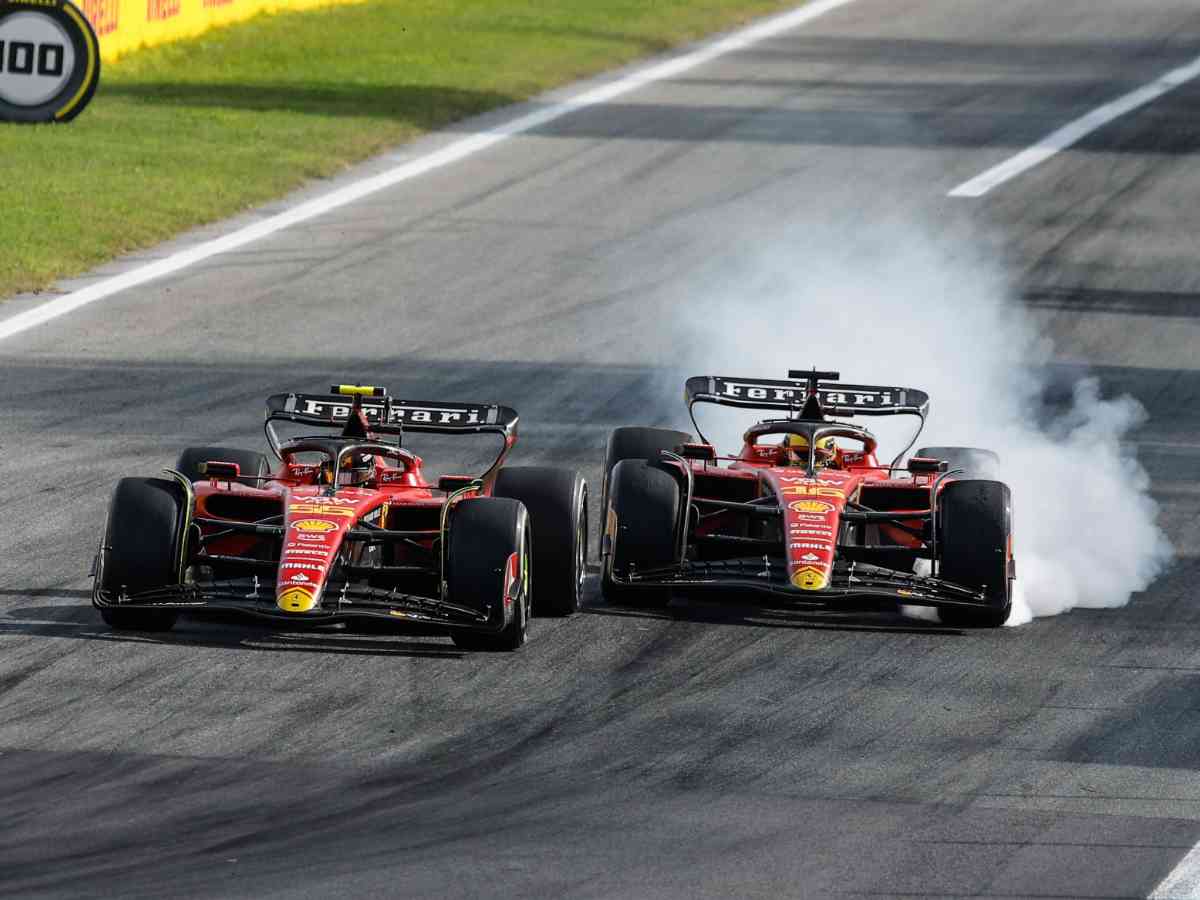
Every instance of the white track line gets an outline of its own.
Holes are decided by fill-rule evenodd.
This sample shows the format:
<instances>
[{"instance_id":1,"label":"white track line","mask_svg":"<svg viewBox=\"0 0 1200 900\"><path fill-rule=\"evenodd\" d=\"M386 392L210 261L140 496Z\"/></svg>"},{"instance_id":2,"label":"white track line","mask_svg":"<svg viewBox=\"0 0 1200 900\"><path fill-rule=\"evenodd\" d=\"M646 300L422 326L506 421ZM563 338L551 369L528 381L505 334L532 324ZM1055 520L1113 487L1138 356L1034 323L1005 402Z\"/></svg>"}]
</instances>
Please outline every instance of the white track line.
<instances>
[{"instance_id":1,"label":"white track line","mask_svg":"<svg viewBox=\"0 0 1200 900\"><path fill-rule=\"evenodd\" d=\"M219 254L230 252L281 230L312 219L380 191L461 160L519 134L525 133L586 107L601 104L646 85L670 78L730 53L740 51L802 25L854 0L816 0L800 8L762 21L672 59L637 70L621 78L467 138L375 176L354 183L245 228L63 296L0 322L0 341L114 294L185 269Z\"/></svg>"},{"instance_id":2,"label":"white track line","mask_svg":"<svg viewBox=\"0 0 1200 900\"><path fill-rule=\"evenodd\" d=\"M1180 861L1172 871L1149 895L1149 900L1197 900L1200 896L1200 845L1197 845Z\"/></svg>"},{"instance_id":3,"label":"white track line","mask_svg":"<svg viewBox=\"0 0 1200 900\"><path fill-rule=\"evenodd\" d=\"M1188 65L1175 69L1153 82L1100 107L1048 135L1036 144L982 174L959 185L947 194L952 197L980 197L999 185L1040 164L1110 122L1149 103L1200 75L1200 57Z\"/></svg>"}]
</instances>

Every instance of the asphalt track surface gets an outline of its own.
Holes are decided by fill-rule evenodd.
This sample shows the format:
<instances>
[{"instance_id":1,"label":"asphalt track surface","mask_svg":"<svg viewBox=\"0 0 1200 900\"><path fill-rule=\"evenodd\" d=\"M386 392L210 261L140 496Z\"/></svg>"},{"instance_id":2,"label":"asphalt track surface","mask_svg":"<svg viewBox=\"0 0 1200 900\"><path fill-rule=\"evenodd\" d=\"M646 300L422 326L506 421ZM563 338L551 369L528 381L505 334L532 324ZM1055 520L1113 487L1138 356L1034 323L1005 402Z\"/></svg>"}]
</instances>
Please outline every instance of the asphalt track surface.
<instances>
[{"instance_id":1,"label":"asphalt track surface","mask_svg":"<svg viewBox=\"0 0 1200 900\"><path fill-rule=\"evenodd\" d=\"M0 345L0 393L5 399L0 472L0 894L19 896L837 897L1145 897L1200 838L1200 615L1193 604L1200 487L1195 247L1199 85L1186 86L978 201L947 200L945 192L1097 105L1200 55L1200 12L1191 0L861 0L798 31L577 115L225 257L97 304ZM986 222L1067 364L1090 363L1111 390L1130 390L1151 412L1139 449L1180 561L1124 610L1080 611L1015 629L963 634L905 618L754 614L716 602L648 614L605 607L591 578L587 610L569 620L538 620L519 655L461 655L445 640L186 621L164 638L117 634L102 626L87 602L87 573L113 481L169 464L180 445L223 441L257 446L264 396L353 376L388 384L397 394L496 399L521 410L525 436L514 460L583 467L596 494L605 433L620 423L668 421L678 393L659 396L673 349L654 337L676 278L722 250L727 220L782 221L798 209L852 210L865 219L900 209L948 223Z\"/></svg>"}]
</instances>

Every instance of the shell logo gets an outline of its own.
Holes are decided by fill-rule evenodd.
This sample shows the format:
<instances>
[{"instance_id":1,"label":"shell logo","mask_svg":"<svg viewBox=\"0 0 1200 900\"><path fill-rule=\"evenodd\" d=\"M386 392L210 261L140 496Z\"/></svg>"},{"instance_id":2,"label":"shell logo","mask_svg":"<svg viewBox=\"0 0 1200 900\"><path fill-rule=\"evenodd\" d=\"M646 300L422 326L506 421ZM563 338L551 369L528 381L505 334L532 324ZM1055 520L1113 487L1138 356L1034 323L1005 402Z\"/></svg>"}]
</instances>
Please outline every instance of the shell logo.
<instances>
[{"instance_id":1,"label":"shell logo","mask_svg":"<svg viewBox=\"0 0 1200 900\"><path fill-rule=\"evenodd\" d=\"M825 501L817 500L800 500L789 503L789 509L793 512L818 513L827 513L835 511L834 505Z\"/></svg>"},{"instance_id":2,"label":"shell logo","mask_svg":"<svg viewBox=\"0 0 1200 900\"><path fill-rule=\"evenodd\" d=\"M277 604L280 609L290 612L307 612L313 609L315 605L315 596L309 589L294 587L285 591L278 596Z\"/></svg>"},{"instance_id":3,"label":"shell logo","mask_svg":"<svg viewBox=\"0 0 1200 900\"><path fill-rule=\"evenodd\" d=\"M802 566L794 572L791 579L794 586L802 590L812 591L824 589L827 584L827 578L825 572L819 566Z\"/></svg>"},{"instance_id":4,"label":"shell logo","mask_svg":"<svg viewBox=\"0 0 1200 900\"><path fill-rule=\"evenodd\" d=\"M303 519L293 523L293 527L298 531L310 533L327 533L336 530L337 525L331 522L314 519Z\"/></svg>"}]
</instances>

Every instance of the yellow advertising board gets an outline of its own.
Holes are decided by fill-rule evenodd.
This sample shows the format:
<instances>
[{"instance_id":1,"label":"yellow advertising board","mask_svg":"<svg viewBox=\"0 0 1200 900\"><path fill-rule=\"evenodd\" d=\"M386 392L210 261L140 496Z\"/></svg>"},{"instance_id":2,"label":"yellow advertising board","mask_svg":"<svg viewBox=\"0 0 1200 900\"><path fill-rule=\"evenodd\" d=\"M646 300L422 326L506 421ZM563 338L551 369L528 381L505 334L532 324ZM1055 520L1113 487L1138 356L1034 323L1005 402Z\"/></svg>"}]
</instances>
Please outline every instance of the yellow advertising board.
<instances>
[{"instance_id":1,"label":"yellow advertising board","mask_svg":"<svg viewBox=\"0 0 1200 900\"><path fill-rule=\"evenodd\" d=\"M357 0L77 0L98 35L102 60L109 63L134 50L198 35L214 27L242 21L260 13L300 10L351 2Z\"/></svg>"}]
</instances>

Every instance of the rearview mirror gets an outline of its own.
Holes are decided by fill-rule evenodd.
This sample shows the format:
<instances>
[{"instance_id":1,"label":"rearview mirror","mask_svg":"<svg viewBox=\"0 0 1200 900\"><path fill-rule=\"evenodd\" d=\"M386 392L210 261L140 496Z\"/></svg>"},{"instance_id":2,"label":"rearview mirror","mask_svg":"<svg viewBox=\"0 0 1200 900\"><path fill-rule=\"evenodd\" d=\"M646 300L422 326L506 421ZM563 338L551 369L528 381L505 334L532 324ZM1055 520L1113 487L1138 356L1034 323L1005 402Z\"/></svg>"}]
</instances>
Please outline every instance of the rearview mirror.
<instances>
[{"instance_id":1,"label":"rearview mirror","mask_svg":"<svg viewBox=\"0 0 1200 900\"><path fill-rule=\"evenodd\" d=\"M930 474L944 472L948 470L948 462L936 459L923 457L911 457L907 464L907 469L910 473L917 474Z\"/></svg>"},{"instance_id":2,"label":"rearview mirror","mask_svg":"<svg viewBox=\"0 0 1200 900\"><path fill-rule=\"evenodd\" d=\"M215 480L234 480L240 477L240 466L236 463L220 461L208 461L200 463L197 467L199 473Z\"/></svg>"},{"instance_id":3,"label":"rearview mirror","mask_svg":"<svg viewBox=\"0 0 1200 900\"><path fill-rule=\"evenodd\" d=\"M463 475L443 475L439 477L437 486L439 491L450 493L457 491L470 486L479 480L475 476Z\"/></svg>"}]
</instances>

